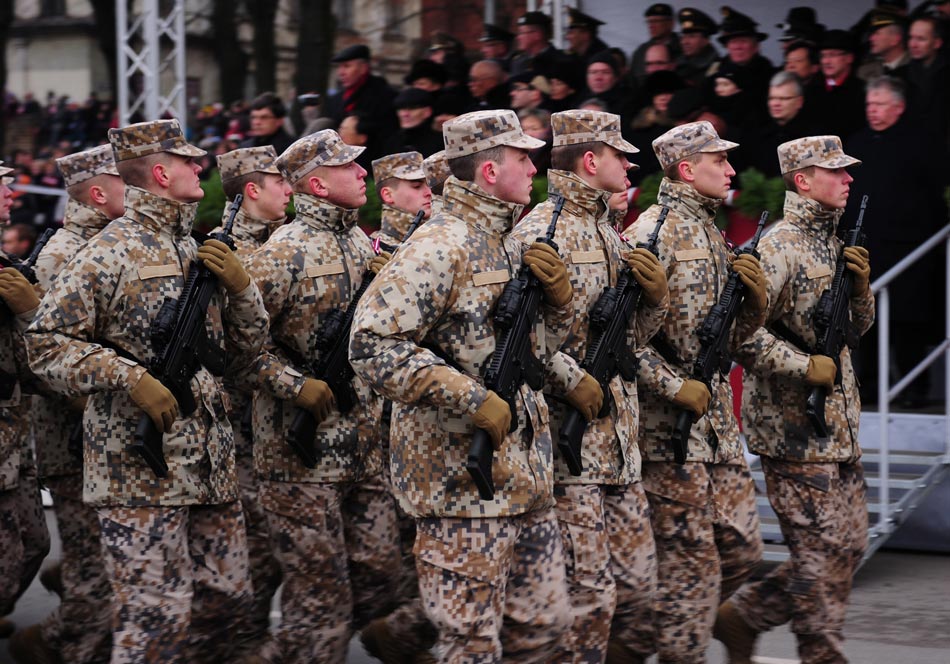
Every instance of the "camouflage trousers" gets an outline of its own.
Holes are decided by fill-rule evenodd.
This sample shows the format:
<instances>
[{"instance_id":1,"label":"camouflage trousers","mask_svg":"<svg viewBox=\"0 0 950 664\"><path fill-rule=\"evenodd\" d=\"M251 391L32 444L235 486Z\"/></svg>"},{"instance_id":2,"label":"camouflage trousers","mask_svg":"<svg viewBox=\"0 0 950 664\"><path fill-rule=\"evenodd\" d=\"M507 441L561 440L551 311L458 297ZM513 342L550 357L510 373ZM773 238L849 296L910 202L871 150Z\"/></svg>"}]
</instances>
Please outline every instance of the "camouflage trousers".
<instances>
[{"instance_id":1,"label":"camouflage trousers","mask_svg":"<svg viewBox=\"0 0 950 664\"><path fill-rule=\"evenodd\" d=\"M281 593L282 620L275 641L280 646L282 663L343 662L353 633L374 618L389 613L395 606L400 580L400 559L394 500L382 478L376 477L357 483L294 483L261 481L260 496L283 575L284 584Z\"/></svg>"},{"instance_id":2,"label":"camouflage trousers","mask_svg":"<svg viewBox=\"0 0 950 664\"><path fill-rule=\"evenodd\" d=\"M563 551L557 521L553 510L545 509L517 516L498 518L427 518L417 520L416 552L420 594L426 613L440 633L435 651L441 663L480 664L507 662L549 663L563 654L564 640L571 624Z\"/></svg>"},{"instance_id":3,"label":"camouflage trousers","mask_svg":"<svg viewBox=\"0 0 950 664\"><path fill-rule=\"evenodd\" d=\"M225 504L172 507L101 507L97 509L103 542L106 568L113 591L113 646L111 662L117 664L155 662L188 664L206 662L217 664L237 658L241 645L233 635L246 633L247 611L252 598L249 575L243 516L239 502Z\"/></svg>"},{"instance_id":4,"label":"camouflage trousers","mask_svg":"<svg viewBox=\"0 0 950 664\"><path fill-rule=\"evenodd\" d=\"M799 654L803 664L846 662L842 649L844 621L853 575L867 547L868 518L863 467L860 463L796 463L762 457L769 499L777 516L791 557L760 581L743 587L733 598L736 608L748 624L760 632L790 621L797 638Z\"/></svg>"},{"instance_id":5,"label":"camouflage trousers","mask_svg":"<svg viewBox=\"0 0 950 664\"><path fill-rule=\"evenodd\" d=\"M632 647L645 640L644 648L634 648L649 653L652 642L651 624L653 593L655 582L655 552L649 520L647 499L639 484L627 486L579 485L555 485L556 510L564 552L573 624L565 641L566 651L563 661L588 664L604 662L611 633ZM622 593L623 603L618 600Z\"/></svg>"},{"instance_id":6,"label":"camouflage trousers","mask_svg":"<svg viewBox=\"0 0 950 664\"><path fill-rule=\"evenodd\" d=\"M657 552L657 592L654 604L654 635L660 662L703 663L718 605L739 588L761 559L762 547L753 481L744 458L740 457L727 464L688 463L682 466L667 462L644 462L642 468L643 483L652 509L652 523Z\"/></svg>"},{"instance_id":7,"label":"camouflage trousers","mask_svg":"<svg viewBox=\"0 0 950 664\"><path fill-rule=\"evenodd\" d=\"M77 474L47 478L43 482L52 494L62 548L61 561L61 573L63 592L60 605L42 621L41 626L44 639L50 646L59 651L64 662L80 664L99 664L109 662L112 645L111 622L111 588L104 564L100 528L96 510L82 503L82 476Z\"/></svg>"}]
</instances>

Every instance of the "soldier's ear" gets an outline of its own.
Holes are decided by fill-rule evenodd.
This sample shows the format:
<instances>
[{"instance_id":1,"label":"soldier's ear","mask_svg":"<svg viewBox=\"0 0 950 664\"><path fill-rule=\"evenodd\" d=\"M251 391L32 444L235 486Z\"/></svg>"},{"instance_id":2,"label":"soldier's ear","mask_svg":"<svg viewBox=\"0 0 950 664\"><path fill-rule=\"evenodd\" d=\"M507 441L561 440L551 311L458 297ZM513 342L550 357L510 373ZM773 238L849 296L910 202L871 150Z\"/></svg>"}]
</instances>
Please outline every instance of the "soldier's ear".
<instances>
[{"instance_id":1,"label":"soldier's ear","mask_svg":"<svg viewBox=\"0 0 950 664\"><path fill-rule=\"evenodd\" d=\"M246 198L253 200L257 200L260 196L260 190L257 184L253 182L246 182L244 189L244 194Z\"/></svg>"},{"instance_id":2,"label":"soldier's ear","mask_svg":"<svg viewBox=\"0 0 950 664\"><path fill-rule=\"evenodd\" d=\"M96 185L89 186L88 194L91 201L98 205L104 205L107 201L107 195L103 187Z\"/></svg>"},{"instance_id":3,"label":"soldier's ear","mask_svg":"<svg viewBox=\"0 0 950 664\"><path fill-rule=\"evenodd\" d=\"M588 151L583 154L581 160L582 168L587 175L596 175L598 169L597 156L593 151Z\"/></svg>"},{"instance_id":4,"label":"soldier's ear","mask_svg":"<svg viewBox=\"0 0 950 664\"><path fill-rule=\"evenodd\" d=\"M381 188L379 192L380 198L382 202L388 205L393 205L394 202L392 188L388 185Z\"/></svg>"},{"instance_id":5,"label":"soldier's ear","mask_svg":"<svg viewBox=\"0 0 950 664\"><path fill-rule=\"evenodd\" d=\"M498 173L497 164L491 160L486 160L479 165L478 170L485 182L490 185L494 185L497 181L498 177Z\"/></svg>"},{"instance_id":6,"label":"soldier's ear","mask_svg":"<svg viewBox=\"0 0 950 664\"><path fill-rule=\"evenodd\" d=\"M307 183L309 192L318 197L327 197L330 193L326 182L321 177L314 175L312 175L307 178Z\"/></svg>"}]
</instances>

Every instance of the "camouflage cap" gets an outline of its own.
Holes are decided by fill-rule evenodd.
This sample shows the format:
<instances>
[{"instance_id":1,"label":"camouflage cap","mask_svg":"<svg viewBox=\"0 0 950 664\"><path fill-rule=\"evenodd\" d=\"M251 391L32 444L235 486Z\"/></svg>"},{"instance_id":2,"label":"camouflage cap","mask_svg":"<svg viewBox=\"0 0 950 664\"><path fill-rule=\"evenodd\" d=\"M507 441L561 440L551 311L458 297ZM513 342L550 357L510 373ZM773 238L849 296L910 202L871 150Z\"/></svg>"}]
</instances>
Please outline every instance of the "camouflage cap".
<instances>
[{"instance_id":1,"label":"camouflage cap","mask_svg":"<svg viewBox=\"0 0 950 664\"><path fill-rule=\"evenodd\" d=\"M113 153L111 145L102 145L97 147L62 157L57 159L56 163L67 187L75 185L102 174L118 176Z\"/></svg>"},{"instance_id":2,"label":"camouflage cap","mask_svg":"<svg viewBox=\"0 0 950 664\"><path fill-rule=\"evenodd\" d=\"M0 176L4 176L14 171L14 169L9 167L3 166L3 161L0 161Z\"/></svg>"},{"instance_id":3,"label":"camouflage cap","mask_svg":"<svg viewBox=\"0 0 950 664\"><path fill-rule=\"evenodd\" d=\"M432 190L445 182L451 174L446 157L446 153L443 149L442 151L437 152L423 160L423 167L425 174L427 184Z\"/></svg>"},{"instance_id":4,"label":"camouflage cap","mask_svg":"<svg viewBox=\"0 0 950 664\"><path fill-rule=\"evenodd\" d=\"M177 119L171 119L137 123L125 127L109 129L108 136L116 162L142 157L161 152L167 152L187 157L198 157L206 155L206 151L189 144L185 139Z\"/></svg>"},{"instance_id":5,"label":"camouflage cap","mask_svg":"<svg viewBox=\"0 0 950 664\"><path fill-rule=\"evenodd\" d=\"M14 171L14 169L9 167L3 166L3 162L0 160L0 185L8 185L13 184L15 178L8 175Z\"/></svg>"},{"instance_id":6,"label":"camouflage cap","mask_svg":"<svg viewBox=\"0 0 950 664\"><path fill-rule=\"evenodd\" d=\"M841 168L861 164L860 160L847 155L843 151L841 140L838 136L831 135L806 137L783 143L776 148L782 174L813 166L831 169Z\"/></svg>"},{"instance_id":7,"label":"camouflage cap","mask_svg":"<svg viewBox=\"0 0 950 664\"><path fill-rule=\"evenodd\" d=\"M235 179L254 172L281 174L276 164L277 156L275 148L269 145L260 147L237 149L217 156L217 163L223 182Z\"/></svg>"},{"instance_id":8,"label":"camouflage cap","mask_svg":"<svg viewBox=\"0 0 950 664\"><path fill-rule=\"evenodd\" d=\"M739 146L735 143L721 139L712 124L707 121L699 121L677 126L667 131L652 142L653 149L662 168L664 169L696 153L712 153L731 150Z\"/></svg>"},{"instance_id":9,"label":"camouflage cap","mask_svg":"<svg viewBox=\"0 0 950 664\"><path fill-rule=\"evenodd\" d=\"M611 113L589 110L574 109L555 113L551 117L551 124L553 132L553 146L557 147L592 142L602 142L624 153L633 154L639 152L638 148L624 139L621 134L621 123L620 116Z\"/></svg>"},{"instance_id":10,"label":"camouflage cap","mask_svg":"<svg viewBox=\"0 0 950 664\"><path fill-rule=\"evenodd\" d=\"M302 137L289 146L277 159L277 166L292 186L313 170L321 166L340 166L352 162L364 151L365 147L349 145L343 142L338 133L331 129L325 129Z\"/></svg>"},{"instance_id":11,"label":"camouflage cap","mask_svg":"<svg viewBox=\"0 0 950 664\"><path fill-rule=\"evenodd\" d=\"M443 124L443 134L445 145L446 158L451 159L475 153L496 147L503 146L529 150L542 147L544 142L524 134L519 120L514 111L505 109L469 112Z\"/></svg>"},{"instance_id":12,"label":"camouflage cap","mask_svg":"<svg viewBox=\"0 0 950 664\"><path fill-rule=\"evenodd\" d=\"M372 161L372 171L375 182L381 182L386 179L395 178L406 180L421 180L426 178L423 169L423 158L421 153L413 151L391 154Z\"/></svg>"}]
</instances>

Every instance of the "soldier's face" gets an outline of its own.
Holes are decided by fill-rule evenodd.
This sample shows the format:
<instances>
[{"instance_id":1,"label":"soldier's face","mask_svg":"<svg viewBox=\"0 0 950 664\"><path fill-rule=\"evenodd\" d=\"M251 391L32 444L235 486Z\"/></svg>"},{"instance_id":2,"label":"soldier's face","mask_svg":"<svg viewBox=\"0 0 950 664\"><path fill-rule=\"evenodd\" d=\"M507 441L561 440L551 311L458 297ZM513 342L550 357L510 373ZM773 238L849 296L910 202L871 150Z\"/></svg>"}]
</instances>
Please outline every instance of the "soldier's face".
<instances>
[{"instance_id":1,"label":"soldier's face","mask_svg":"<svg viewBox=\"0 0 950 664\"><path fill-rule=\"evenodd\" d=\"M726 46L730 60L736 64L742 65L748 63L758 53L759 43L756 38L749 36L739 36L729 40Z\"/></svg>"},{"instance_id":2,"label":"soldier's face","mask_svg":"<svg viewBox=\"0 0 950 664\"><path fill-rule=\"evenodd\" d=\"M333 204L346 209L355 209L366 203L366 192L365 177L367 173L355 160L345 165L319 168L320 176L327 191L326 199Z\"/></svg>"},{"instance_id":3,"label":"soldier's face","mask_svg":"<svg viewBox=\"0 0 950 664\"><path fill-rule=\"evenodd\" d=\"M429 218L431 211L431 191L424 180L399 180L390 190L394 207L414 215L421 209L425 211L424 218Z\"/></svg>"},{"instance_id":4,"label":"soldier's face","mask_svg":"<svg viewBox=\"0 0 950 664\"><path fill-rule=\"evenodd\" d=\"M842 209L846 206L850 189L850 184L853 180L845 168L831 169L815 167L813 176L805 176L810 190L805 194L828 209Z\"/></svg>"},{"instance_id":5,"label":"soldier's face","mask_svg":"<svg viewBox=\"0 0 950 664\"><path fill-rule=\"evenodd\" d=\"M688 57L694 56L704 49L709 42L708 38L703 33L697 32L689 32L680 34L680 44L684 55Z\"/></svg>"},{"instance_id":6,"label":"soldier's face","mask_svg":"<svg viewBox=\"0 0 950 664\"><path fill-rule=\"evenodd\" d=\"M595 188L613 193L624 191L631 185L626 173L632 166L626 155L615 148L605 145L600 155L594 155L597 172L592 184Z\"/></svg>"},{"instance_id":7,"label":"soldier's face","mask_svg":"<svg viewBox=\"0 0 950 664\"><path fill-rule=\"evenodd\" d=\"M10 219L10 211L13 202L12 191L6 184L0 184L0 223L7 223Z\"/></svg>"},{"instance_id":8,"label":"soldier's face","mask_svg":"<svg viewBox=\"0 0 950 664\"><path fill-rule=\"evenodd\" d=\"M495 197L508 202L525 205L529 203L532 187L532 178L537 170L528 155L528 150L506 147L504 151L504 158L499 162L493 162L496 178L492 193Z\"/></svg>"},{"instance_id":9,"label":"soldier's face","mask_svg":"<svg viewBox=\"0 0 950 664\"><path fill-rule=\"evenodd\" d=\"M725 199L731 186L731 178L736 174L728 160L726 151L717 153L703 153L699 161L695 164L690 164L693 177L693 185L697 192L710 198Z\"/></svg>"},{"instance_id":10,"label":"soldier's face","mask_svg":"<svg viewBox=\"0 0 950 664\"><path fill-rule=\"evenodd\" d=\"M258 206L258 213L260 217L269 221L277 221L284 217L291 197L292 189L286 181L283 176L275 174L266 174L258 187L259 197L257 202Z\"/></svg>"},{"instance_id":11,"label":"soldier's face","mask_svg":"<svg viewBox=\"0 0 950 664\"><path fill-rule=\"evenodd\" d=\"M200 201L204 196L204 192L201 188L198 176L202 169L201 165L193 158L166 153L166 170L169 180L168 197L179 202L190 203Z\"/></svg>"}]
</instances>

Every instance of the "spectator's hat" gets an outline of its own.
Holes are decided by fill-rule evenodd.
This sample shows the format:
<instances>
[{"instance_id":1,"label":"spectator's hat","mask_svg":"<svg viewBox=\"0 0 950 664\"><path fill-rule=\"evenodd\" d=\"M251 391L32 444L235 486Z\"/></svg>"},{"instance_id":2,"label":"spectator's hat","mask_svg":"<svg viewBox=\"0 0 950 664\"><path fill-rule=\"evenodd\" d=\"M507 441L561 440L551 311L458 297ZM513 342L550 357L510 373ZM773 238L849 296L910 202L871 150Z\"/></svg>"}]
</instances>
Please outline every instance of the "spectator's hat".
<instances>
[{"instance_id":1,"label":"spectator's hat","mask_svg":"<svg viewBox=\"0 0 950 664\"><path fill-rule=\"evenodd\" d=\"M533 138L524 134L518 117L513 110L503 109L471 112L450 120L443 125L443 135L447 160L502 146L528 150L540 148L545 145L544 141Z\"/></svg>"},{"instance_id":2,"label":"spectator's hat","mask_svg":"<svg viewBox=\"0 0 950 664\"><path fill-rule=\"evenodd\" d=\"M851 33L845 30L837 29L825 31L820 44L820 50L839 50L854 54L856 49L854 39Z\"/></svg>"},{"instance_id":3,"label":"spectator's hat","mask_svg":"<svg viewBox=\"0 0 950 664\"><path fill-rule=\"evenodd\" d=\"M841 140L838 136L828 135L806 137L786 142L778 146L777 151L782 175L801 169L814 166L830 169L842 168L862 164L860 160L847 155L843 151Z\"/></svg>"},{"instance_id":4,"label":"spectator's hat","mask_svg":"<svg viewBox=\"0 0 950 664\"><path fill-rule=\"evenodd\" d=\"M906 18L893 9L882 7L870 13L871 14L868 26L868 32L872 33L881 28L892 25L896 25L902 28L906 25Z\"/></svg>"},{"instance_id":5,"label":"spectator's hat","mask_svg":"<svg viewBox=\"0 0 950 664\"><path fill-rule=\"evenodd\" d=\"M823 25L818 23L814 8L801 6L790 8L784 22L776 24L777 28L783 30L783 35L777 39L782 42L803 41L817 45L820 41L825 29Z\"/></svg>"},{"instance_id":6,"label":"spectator's hat","mask_svg":"<svg viewBox=\"0 0 950 664\"><path fill-rule=\"evenodd\" d=\"M217 156L217 164L220 172L222 183L256 172L275 174L279 175L280 171L277 166L276 161L278 156L274 147L269 145L267 146L237 149Z\"/></svg>"},{"instance_id":7,"label":"spectator's hat","mask_svg":"<svg viewBox=\"0 0 950 664\"><path fill-rule=\"evenodd\" d=\"M720 35L718 39L721 44L726 45L730 39L738 37L754 37L760 42L765 40L768 35L757 30L758 23L746 15L736 11L728 6L723 6L721 9L723 20L720 26Z\"/></svg>"},{"instance_id":8,"label":"spectator's hat","mask_svg":"<svg viewBox=\"0 0 950 664\"><path fill-rule=\"evenodd\" d=\"M670 4L663 3L656 3L649 6L644 13L644 17L656 17L673 18L673 10Z\"/></svg>"},{"instance_id":9,"label":"spectator's hat","mask_svg":"<svg viewBox=\"0 0 950 664\"><path fill-rule=\"evenodd\" d=\"M551 117L551 124L553 136L553 146L557 147L594 142L602 142L624 153L631 154L636 154L640 150L624 139L621 134L621 123L620 116L615 114L590 110L571 109L566 111L554 113Z\"/></svg>"},{"instance_id":10,"label":"spectator's hat","mask_svg":"<svg viewBox=\"0 0 950 664\"><path fill-rule=\"evenodd\" d=\"M461 52L462 48L462 43L456 38L446 33L440 31L433 33L432 40L428 48L429 51L448 50L457 52Z\"/></svg>"},{"instance_id":11,"label":"spectator's hat","mask_svg":"<svg viewBox=\"0 0 950 664\"><path fill-rule=\"evenodd\" d=\"M433 189L444 183L451 174L446 157L446 151L442 150L431 155L423 160L423 168L428 186Z\"/></svg>"},{"instance_id":12,"label":"spectator's hat","mask_svg":"<svg viewBox=\"0 0 950 664\"><path fill-rule=\"evenodd\" d=\"M672 119L676 121L692 121L704 110L704 99L702 91L698 87L690 86L691 87L682 88L673 93L673 95L668 105L667 115Z\"/></svg>"},{"instance_id":13,"label":"spectator's hat","mask_svg":"<svg viewBox=\"0 0 950 664\"><path fill-rule=\"evenodd\" d=\"M678 12L678 18L680 25L680 29L682 33L701 33L708 37L714 34L718 31L718 27L712 19L706 14L694 8L684 8Z\"/></svg>"},{"instance_id":14,"label":"spectator's hat","mask_svg":"<svg viewBox=\"0 0 950 664\"><path fill-rule=\"evenodd\" d=\"M514 75L508 78L509 84L519 83L523 83L545 95L550 95L550 83L546 77L535 73L532 71L528 70Z\"/></svg>"},{"instance_id":15,"label":"spectator's hat","mask_svg":"<svg viewBox=\"0 0 950 664\"><path fill-rule=\"evenodd\" d=\"M569 15L567 29L585 29L595 33L598 27L604 24L604 22L586 14L572 7L567 8Z\"/></svg>"},{"instance_id":16,"label":"spectator's hat","mask_svg":"<svg viewBox=\"0 0 950 664\"><path fill-rule=\"evenodd\" d=\"M338 64L349 61L356 60L371 60L371 53L369 47L363 44L355 44L343 49L333 56L331 60L331 64Z\"/></svg>"},{"instance_id":17,"label":"spectator's hat","mask_svg":"<svg viewBox=\"0 0 950 664\"><path fill-rule=\"evenodd\" d=\"M412 65L408 74L404 77L404 81L407 85L411 85L416 81L423 78L427 78L441 85L445 83L448 79L448 73L445 67L441 64L427 58L415 61Z\"/></svg>"},{"instance_id":18,"label":"spectator's hat","mask_svg":"<svg viewBox=\"0 0 950 664\"><path fill-rule=\"evenodd\" d=\"M185 139L177 118L136 123L125 127L109 129L108 136L116 162L142 157L162 152L167 152L186 157L199 157L208 154L203 150L190 144Z\"/></svg>"},{"instance_id":19,"label":"spectator's hat","mask_svg":"<svg viewBox=\"0 0 950 664\"><path fill-rule=\"evenodd\" d=\"M579 91L584 89L586 64L577 58L561 53L555 57L555 63L548 75L548 79L556 79L561 81L574 91Z\"/></svg>"},{"instance_id":20,"label":"spectator's hat","mask_svg":"<svg viewBox=\"0 0 950 664\"><path fill-rule=\"evenodd\" d=\"M65 186L69 187L103 174L119 176L115 163L113 152L111 145L102 145L94 148L58 158L56 163L63 178ZM6 169L0 168L0 175Z\"/></svg>"},{"instance_id":21,"label":"spectator's hat","mask_svg":"<svg viewBox=\"0 0 950 664\"><path fill-rule=\"evenodd\" d=\"M344 143L335 130L326 129L303 137L291 144L277 159L277 166L290 184L294 185L312 171L321 166L340 166L353 162L366 148L361 146L352 146Z\"/></svg>"},{"instance_id":22,"label":"spectator's hat","mask_svg":"<svg viewBox=\"0 0 950 664\"><path fill-rule=\"evenodd\" d=\"M432 107L434 103L433 97L428 91L410 87L399 92L392 102L395 109L408 109Z\"/></svg>"},{"instance_id":23,"label":"spectator's hat","mask_svg":"<svg viewBox=\"0 0 950 664\"><path fill-rule=\"evenodd\" d=\"M392 154L372 161L373 180L378 183L388 179L395 178L405 180L422 180L426 177L423 167L423 158L421 153L413 151Z\"/></svg>"},{"instance_id":24,"label":"spectator's hat","mask_svg":"<svg viewBox=\"0 0 950 664\"><path fill-rule=\"evenodd\" d=\"M592 64L599 63L606 64L610 66L615 76L619 76L620 74L619 64L609 49L601 51L590 58L587 63L588 67Z\"/></svg>"},{"instance_id":25,"label":"spectator's hat","mask_svg":"<svg viewBox=\"0 0 950 664\"><path fill-rule=\"evenodd\" d=\"M737 143L732 142L721 139L712 124L708 120L681 125L669 130L653 141L652 145L662 170L692 155L699 153L713 153L732 150L738 147Z\"/></svg>"},{"instance_id":26,"label":"spectator's hat","mask_svg":"<svg viewBox=\"0 0 950 664\"><path fill-rule=\"evenodd\" d=\"M514 40L514 34L496 25L486 23L483 27L483 31L478 41L483 43L488 42L493 42L497 41L509 44Z\"/></svg>"},{"instance_id":27,"label":"spectator's hat","mask_svg":"<svg viewBox=\"0 0 950 664\"><path fill-rule=\"evenodd\" d=\"M541 27L548 31L551 29L552 21L548 15L539 11L528 11L516 21L519 26L524 26L528 25Z\"/></svg>"}]
</instances>

